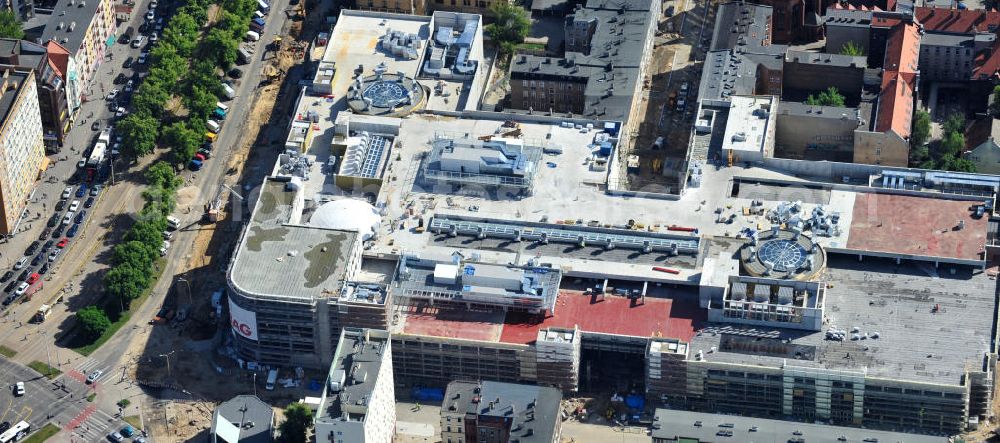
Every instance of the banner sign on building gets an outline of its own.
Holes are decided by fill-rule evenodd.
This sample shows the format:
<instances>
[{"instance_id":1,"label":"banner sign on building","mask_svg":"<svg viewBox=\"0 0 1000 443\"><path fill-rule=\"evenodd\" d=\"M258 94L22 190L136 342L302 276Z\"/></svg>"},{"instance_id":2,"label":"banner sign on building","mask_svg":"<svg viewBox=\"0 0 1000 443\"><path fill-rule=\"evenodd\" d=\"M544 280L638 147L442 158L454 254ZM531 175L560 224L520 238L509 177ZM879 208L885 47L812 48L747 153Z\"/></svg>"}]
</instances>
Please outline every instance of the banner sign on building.
<instances>
[{"instance_id":1,"label":"banner sign on building","mask_svg":"<svg viewBox=\"0 0 1000 443\"><path fill-rule=\"evenodd\" d=\"M234 303L230 297L229 301L230 317L231 326L235 333L246 338L254 341L258 340L256 316L254 312L244 309Z\"/></svg>"}]
</instances>

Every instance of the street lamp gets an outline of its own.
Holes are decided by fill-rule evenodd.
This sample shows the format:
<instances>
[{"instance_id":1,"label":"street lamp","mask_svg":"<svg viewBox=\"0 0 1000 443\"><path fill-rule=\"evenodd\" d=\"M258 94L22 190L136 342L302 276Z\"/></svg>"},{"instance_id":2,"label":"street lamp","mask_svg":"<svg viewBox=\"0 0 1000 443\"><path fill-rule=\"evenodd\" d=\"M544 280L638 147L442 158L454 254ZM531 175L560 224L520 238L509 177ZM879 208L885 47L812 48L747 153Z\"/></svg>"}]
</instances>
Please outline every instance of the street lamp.
<instances>
[{"instance_id":1,"label":"street lamp","mask_svg":"<svg viewBox=\"0 0 1000 443\"><path fill-rule=\"evenodd\" d=\"M190 284L190 282L186 279L182 277L178 277L177 280L180 282L184 282L187 288L187 292L189 304L189 306L193 304L192 297L192 292Z\"/></svg>"},{"instance_id":2,"label":"street lamp","mask_svg":"<svg viewBox=\"0 0 1000 443\"><path fill-rule=\"evenodd\" d=\"M171 351L171 352L164 354L160 354L159 357L164 357L166 360L166 366L168 374L167 373L167 378L171 377L170 376L170 371L169 358L175 351Z\"/></svg>"}]
</instances>

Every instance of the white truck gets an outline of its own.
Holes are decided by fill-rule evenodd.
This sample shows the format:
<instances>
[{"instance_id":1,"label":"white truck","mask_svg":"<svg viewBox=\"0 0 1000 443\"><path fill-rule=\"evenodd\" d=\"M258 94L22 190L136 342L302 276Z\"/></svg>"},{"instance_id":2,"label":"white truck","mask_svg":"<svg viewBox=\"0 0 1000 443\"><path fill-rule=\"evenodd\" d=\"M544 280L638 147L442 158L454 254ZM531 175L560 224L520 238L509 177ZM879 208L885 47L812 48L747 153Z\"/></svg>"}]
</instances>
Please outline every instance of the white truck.
<instances>
[{"instance_id":1,"label":"white truck","mask_svg":"<svg viewBox=\"0 0 1000 443\"><path fill-rule=\"evenodd\" d=\"M235 91L231 86L227 84L223 84L223 88L224 94L228 99L234 99L236 95Z\"/></svg>"},{"instance_id":2,"label":"white truck","mask_svg":"<svg viewBox=\"0 0 1000 443\"><path fill-rule=\"evenodd\" d=\"M265 390L274 390L277 379L278 373L277 369L271 369L268 373L265 386Z\"/></svg>"},{"instance_id":3,"label":"white truck","mask_svg":"<svg viewBox=\"0 0 1000 443\"><path fill-rule=\"evenodd\" d=\"M52 310L51 306L47 304L42 304L39 308L35 315L33 316L32 321L34 323L40 323L44 322Z\"/></svg>"}]
</instances>

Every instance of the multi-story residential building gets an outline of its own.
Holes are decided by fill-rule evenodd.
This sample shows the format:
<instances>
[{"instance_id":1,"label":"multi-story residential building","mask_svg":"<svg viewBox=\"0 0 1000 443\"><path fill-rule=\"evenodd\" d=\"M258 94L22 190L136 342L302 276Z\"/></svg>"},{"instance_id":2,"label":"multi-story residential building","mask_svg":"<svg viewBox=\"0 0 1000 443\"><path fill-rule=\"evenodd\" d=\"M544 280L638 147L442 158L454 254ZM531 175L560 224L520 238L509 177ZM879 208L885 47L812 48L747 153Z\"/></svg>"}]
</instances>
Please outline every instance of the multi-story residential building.
<instances>
[{"instance_id":1,"label":"multi-story residential building","mask_svg":"<svg viewBox=\"0 0 1000 443\"><path fill-rule=\"evenodd\" d=\"M69 78L76 80L81 87L70 89L76 95L70 98L69 109L72 114L79 108L84 90L90 83L99 66L103 63L111 45L114 44L116 23L113 2L109 0L59 0L44 26L39 43L54 41L68 50L75 63L75 70L68 73ZM94 95L88 89L88 95Z\"/></svg>"},{"instance_id":2,"label":"multi-story residential building","mask_svg":"<svg viewBox=\"0 0 1000 443\"><path fill-rule=\"evenodd\" d=\"M559 416L560 410L561 392L556 388L489 381L452 381L447 387L441 409L441 442L446 443L555 443L560 441L562 421Z\"/></svg>"},{"instance_id":3,"label":"multi-story residential building","mask_svg":"<svg viewBox=\"0 0 1000 443\"><path fill-rule=\"evenodd\" d=\"M0 222L0 234L10 234L14 232L27 205L27 201L41 172L45 156L41 121L34 73L30 71L16 71L12 69L5 69L0 80L0 113L3 117L0 121L0 198L2 202Z\"/></svg>"},{"instance_id":4,"label":"multi-story residential building","mask_svg":"<svg viewBox=\"0 0 1000 443\"><path fill-rule=\"evenodd\" d=\"M210 443L270 443L274 441L275 419L274 412L270 405L264 402L254 395L239 395L218 405L213 413L210 439Z\"/></svg>"},{"instance_id":5,"label":"multi-story residential building","mask_svg":"<svg viewBox=\"0 0 1000 443\"><path fill-rule=\"evenodd\" d=\"M11 68L19 70L34 70L38 93L38 99L47 152L57 152L63 143L71 125L70 113L68 108L69 94L72 83L68 82L67 73L71 59L68 55L68 51L56 42L50 41L43 46L25 40L0 39L0 68Z\"/></svg>"},{"instance_id":6,"label":"multi-story residential building","mask_svg":"<svg viewBox=\"0 0 1000 443\"><path fill-rule=\"evenodd\" d=\"M401 14L405 14L424 15L428 13L427 4L426 0L353 0L351 5L346 6L359 9ZM437 8L441 10L446 8Z\"/></svg>"},{"instance_id":7,"label":"multi-story residential building","mask_svg":"<svg viewBox=\"0 0 1000 443\"><path fill-rule=\"evenodd\" d=\"M391 349L388 332L380 330L360 329L344 329L341 334L315 419L315 434L317 443L391 443L395 432L395 400Z\"/></svg>"},{"instance_id":8,"label":"multi-story residential building","mask_svg":"<svg viewBox=\"0 0 1000 443\"><path fill-rule=\"evenodd\" d=\"M511 66L510 91L507 106L513 110L541 113L572 114L583 117L623 122L622 134L631 134L642 93L654 41L653 37L660 12L660 2L644 0L630 0L616 3L603 0L591 0L579 6L566 19L564 28L566 45L564 57L546 57L531 55L515 55Z\"/></svg>"}]
</instances>

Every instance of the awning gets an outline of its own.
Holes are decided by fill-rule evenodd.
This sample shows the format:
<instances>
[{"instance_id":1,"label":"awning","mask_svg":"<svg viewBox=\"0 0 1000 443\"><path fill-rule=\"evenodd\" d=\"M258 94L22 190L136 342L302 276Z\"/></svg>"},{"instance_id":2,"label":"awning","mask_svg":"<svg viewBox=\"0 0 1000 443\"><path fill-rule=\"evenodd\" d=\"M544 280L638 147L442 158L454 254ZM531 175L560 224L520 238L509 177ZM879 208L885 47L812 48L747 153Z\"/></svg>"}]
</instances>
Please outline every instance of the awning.
<instances>
[{"instance_id":1,"label":"awning","mask_svg":"<svg viewBox=\"0 0 1000 443\"><path fill-rule=\"evenodd\" d=\"M106 44L108 47L113 46L116 40L117 35L112 35L108 37Z\"/></svg>"}]
</instances>

